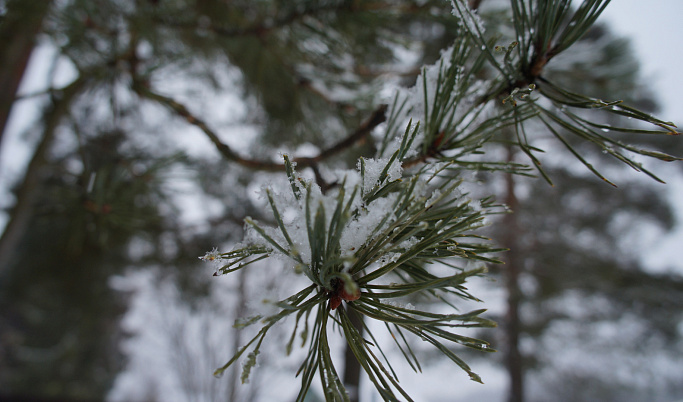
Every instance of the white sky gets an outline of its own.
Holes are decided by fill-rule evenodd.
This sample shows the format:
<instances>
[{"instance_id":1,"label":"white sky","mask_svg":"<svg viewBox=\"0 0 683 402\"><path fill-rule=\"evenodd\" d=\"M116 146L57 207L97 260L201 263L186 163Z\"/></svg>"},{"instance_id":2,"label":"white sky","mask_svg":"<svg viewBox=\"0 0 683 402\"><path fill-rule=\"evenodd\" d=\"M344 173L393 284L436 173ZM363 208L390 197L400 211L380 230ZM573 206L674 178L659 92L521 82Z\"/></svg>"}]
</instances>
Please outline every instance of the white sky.
<instances>
[{"instance_id":1,"label":"white sky","mask_svg":"<svg viewBox=\"0 0 683 402\"><path fill-rule=\"evenodd\" d=\"M683 0L612 0L601 17L601 21L606 21L615 33L630 37L641 64L644 78L650 82L658 96L662 109L658 117L679 123L683 122L683 82L681 71L683 64L683 25L681 21L683 17Z\"/></svg>"},{"instance_id":2,"label":"white sky","mask_svg":"<svg viewBox=\"0 0 683 402\"><path fill-rule=\"evenodd\" d=\"M640 62L643 76L653 88L662 110L656 116L663 120L672 121L679 126L679 131L683 131L683 80L681 71L683 64L683 0L612 0L601 17L615 33L629 37ZM676 169L671 165L666 171L654 170L668 182L667 186L670 200L674 207L678 206L677 215L677 229L671 234L662 239L655 239L650 256L644 256L646 262L651 266L668 267L683 272L683 264L678 256L678 250L683 242L683 202L683 179L680 174L672 175L680 172L680 166ZM683 137L678 138L683 142Z\"/></svg>"}]
</instances>

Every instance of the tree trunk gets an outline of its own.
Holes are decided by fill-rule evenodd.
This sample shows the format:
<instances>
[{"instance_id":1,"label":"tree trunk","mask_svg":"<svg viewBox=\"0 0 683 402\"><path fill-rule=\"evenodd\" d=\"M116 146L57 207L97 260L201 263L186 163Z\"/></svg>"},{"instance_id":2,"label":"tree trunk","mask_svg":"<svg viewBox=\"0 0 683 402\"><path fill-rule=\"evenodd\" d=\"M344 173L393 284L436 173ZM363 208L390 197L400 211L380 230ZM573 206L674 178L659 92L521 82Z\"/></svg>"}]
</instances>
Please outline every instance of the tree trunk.
<instances>
[{"instance_id":1,"label":"tree trunk","mask_svg":"<svg viewBox=\"0 0 683 402\"><path fill-rule=\"evenodd\" d=\"M0 278L8 272L14 251L19 244L33 212L33 206L35 197L40 189L41 175L47 165L46 157L51 145L56 130L62 118L67 112L71 103L86 85L86 79L80 78L64 89L59 100L54 100L50 109L46 111L43 118L44 122L43 134L26 169L23 181L15 193L16 201L5 229L0 236Z\"/></svg>"},{"instance_id":2,"label":"tree trunk","mask_svg":"<svg viewBox=\"0 0 683 402\"><path fill-rule=\"evenodd\" d=\"M245 317L247 310L247 294L246 290L247 284L247 270L238 270L237 296L238 300L235 306L234 317L238 318ZM237 396L240 383L240 377L241 371L237 365L233 365L231 372L231 383L227 400L232 401L237 400ZM242 330L238 328L234 328L233 333L233 340L232 353L236 354L242 345Z\"/></svg>"},{"instance_id":3,"label":"tree trunk","mask_svg":"<svg viewBox=\"0 0 683 402\"><path fill-rule=\"evenodd\" d=\"M48 12L51 1L47 0L11 0L7 2L7 12L0 24L0 146L2 141L2 135L5 129L15 97L35 43L35 38L41 27L44 18Z\"/></svg>"},{"instance_id":4,"label":"tree trunk","mask_svg":"<svg viewBox=\"0 0 683 402\"><path fill-rule=\"evenodd\" d=\"M506 264L503 268L504 280L508 297L507 302L507 310L504 323L505 343L505 364L509 379L509 387L508 402L520 402L524 400L523 362L519 347L521 328L521 322L519 313L521 298L521 291L519 285L519 280L522 262L519 253L519 245L518 240L520 233L520 229L515 212L518 205L518 201L515 194L515 186L514 175L508 173L506 177L506 190L505 203L513 212L506 215L503 222L504 231L503 246L509 250L506 254ZM508 147L508 162L512 162L514 158L514 148Z\"/></svg>"},{"instance_id":5,"label":"tree trunk","mask_svg":"<svg viewBox=\"0 0 683 402\"><path fill-rule=\"evenodd\" d=\"M353 402L359 402L359 391L361 368L360 364L350 347L347 344L345 350L345 365L343 381L345 387L349 393L350 401ZM360 333L362 336L363 330L363 317L350 308L347 308L346 311L352 323Z\"/></svg>"}]
</instances>

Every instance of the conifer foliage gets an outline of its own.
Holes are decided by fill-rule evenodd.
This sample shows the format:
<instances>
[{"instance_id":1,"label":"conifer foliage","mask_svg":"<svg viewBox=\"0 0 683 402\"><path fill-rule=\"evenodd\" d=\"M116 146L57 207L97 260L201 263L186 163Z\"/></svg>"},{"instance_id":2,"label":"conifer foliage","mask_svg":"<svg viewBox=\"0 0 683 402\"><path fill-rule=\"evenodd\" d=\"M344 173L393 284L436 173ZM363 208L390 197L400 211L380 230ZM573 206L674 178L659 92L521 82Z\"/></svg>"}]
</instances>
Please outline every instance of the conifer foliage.
<instances>
[{"instance_id":1,"label":"conifer foliage","mask_svg":"<svg viewBox=\"0 0 683 402\"><path fill-rule=\"evenodd\" d=\"M631 143L637 137L666 141L679 134L675 126L615 99L593 96L586 85L567 86L575 75L554 69L593 25L610 0L33 0L0 0L0 93L0 128L16 103L36 105L35 124L26 124L26 138L35 145L21 176L0 182L1 191L14 193L15 203L0 206L7 219L0 242L0 399L104 399L125 362L119 354L124 306L120 276L134 270L151 273L140 287L179 288L188 311L174 316L191 317L195 307L210 312L194 328L221 328L210 339L181 339L194 331L170 331L142 318L133 331L174 338L163 351L173 356L172 363L153 363L143 342L142 364L131 364L135 379L157 376L145 385L159 395L121 394L118 400L169 399L180 382L188 399L254 399L233 383L257 379L256 367L276 345L298 365L298 401L308 400L322 387L327 401L357 401L360 371L385 401L413 400L398 380L403 367L426 372L426 349L452 362L461 377L485 382L462 358L469 349L489 359L506 346L486 343L495 326L470 281L493 267L512 274L514 241L497 244L483 233L506 233L514 240L522 237L508 218L536 217L540 209L513 215L515 196L497 201L474 183L472 177L507 181L510 191L515 175L539 177L539 183L565 183L556 166L573 157L598 184L618 182L601 161L620 163L660 181L641 160L677 161L681 158ZM35 42L46 59L43 85L18 95L19 81ZM260 310L246 299L255 288L269 289L283 283L276 299ZM155 296L152 303L128 303L128 313L146 309L174 310ZM195 258L216 243L227 247L210 251L200 258L215 268L215 279ZM289 278L259 278L264 264ZM227 310L236 319L234 333L221 326ZM192 375L211 380L210 391L202 392ZM201 374L197 366L215 368L220 380ZM345 361L338 361L339 345L346 346ZM192 327L186 318L170 328ZM614 79L614 70L605 67L600 73ZM671 319L659 319L661 326L671 330ZM262 187L260 201L251 195ZM530 249L519 247L516 258Z\"/></svg>"},{"instance_id":2,"label":"conifer foliage","mask_svg":"<svg viewBox=\"0 0 683 402\"><path fill-rule=\"evenodd\" d=\"M296 170L297 161L284 156L283 168L289 183L288 189L267 188L264 192L272 213L273 226L246 218L247 233L243 242L229 252L209 251L202 259L216 262L216 275L230 274L262 259L277 259L290 267L292 275L303 275L309 284L276 303L277 313L239 319L235 326L260 326L260 331L216 372L217 376L247 353L242 376L246 380L270 328L283 319L293 319L296 326L284 348L290 353L299 333L308 352L297 373L302 381L297 401L303 401L317 374L329 402L350 400L331 355L329 337L341 333L351 351L384 400L413 400L400 386L394 370L367 323L373 320L383 323L410 367L420 372L420 360L410 347L410 336L429 343L467 373L474 382L482 379L450 348L455 344L487 352L494 350L487 342L459 334L461 328L496 326L483 316L484 309L461 313L458 309L459 300L479 300L465 288L466 279L485 273L487 263L499 263L494 254L502 251L477 232L489 215L505 211L488 198L474 200L463 194L462 179L464 172L486 170L531 175L528 167L490 156L499 145L519 147L539 174L552 184L537 155L543 151L532 144L540 126L544 135L550 134L595 175L612 184L566 138L573 135L639 171L660 180L632 158L635 153L669 162L680 158L622 143L618 134L678 135L675 126L615 100L598 99L572 92L544 77L544 67L584 35L610 1L584 0L574 9L570 0L511 0L509 11L515 36L511 41L501 35L488 34L476 11L477 2L452 1L453 17L460 25L460 34L434 65L423 68L414 88L399 91L386 112L386 122L376 130L376 156L359 160L356 169L336 171L332 184L303 179ZM607 126L600 122L602 113L638 120L650 125L635 129L628 125ZM446 310L430 311L434 304L404 304L407 296L414 300L437 300ZM349 316L351 311L364 317L361 329L354 325Z\"/></svg>"}]
</instances>

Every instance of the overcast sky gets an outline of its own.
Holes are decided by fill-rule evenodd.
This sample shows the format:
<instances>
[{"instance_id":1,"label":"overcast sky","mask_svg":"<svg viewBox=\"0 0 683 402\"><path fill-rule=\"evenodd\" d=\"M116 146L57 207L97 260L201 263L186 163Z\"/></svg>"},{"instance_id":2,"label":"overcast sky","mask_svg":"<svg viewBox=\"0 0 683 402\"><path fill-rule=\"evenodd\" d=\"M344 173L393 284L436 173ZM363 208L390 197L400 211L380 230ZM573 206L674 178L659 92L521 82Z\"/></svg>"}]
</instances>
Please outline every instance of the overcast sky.
<instances>
[{"instance_id":1,"label":"overcast sky","mask_svg":"<svg viewBox=\"0 0 683 402\"><path fill-rule=\"evenodd\" d=\"M642 76L653 88L662 109L656 116L664 120L672 121L679 126L679 131L683 131L683 80L681 71L683 66L683 0L612 0L600 19L607 22L614 32L630 38L642 68ZM643 248L650 251L643 256L646 263L653 269L674 269L683 273L683 263L678 255L678 251L683 241L683 181L680 174L681 170L668 165L664 171L655 169L667 182L667 190L670 202L677 208L677 227L672 233L662 238L652 239L652 243Z\"/></svg>"},{"instance_id":2,"label":"overcast sky","mask_svg":"<svg viewBox=\"0 0 683 402\"><path fill-rule=\"evenodd\" d=\"M683 0L612 0L601 17L601 21L606 21L616 33L630 37L642 66L644 78L651 82L660 101L662 108L659 117L679 123L683 122L683 81L681 72L683 63Z\"/></svg>"}]
</instances>

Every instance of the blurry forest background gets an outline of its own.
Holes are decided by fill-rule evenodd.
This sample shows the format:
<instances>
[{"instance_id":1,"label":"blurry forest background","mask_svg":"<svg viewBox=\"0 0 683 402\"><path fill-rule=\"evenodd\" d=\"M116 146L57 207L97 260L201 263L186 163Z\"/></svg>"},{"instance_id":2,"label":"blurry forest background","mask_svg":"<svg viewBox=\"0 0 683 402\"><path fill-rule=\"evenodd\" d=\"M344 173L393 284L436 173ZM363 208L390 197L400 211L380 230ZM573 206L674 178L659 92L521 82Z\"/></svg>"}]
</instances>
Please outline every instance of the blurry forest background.
<instances>
[{"instance_id":1,"label":"blurry forest background","mask_svg":"<svg viewBox=\"0 0 683 402\"><path fill-rule=\"evenodd\" d=\"M248 385L239 385L239 368L218 381L211 375L240 344L243 335L231 325L250 308L248 299L265 297L288 285L274 266L219 278L196 258L216 246L224 250L242 239L242 220L246 215L268 221L258 190L280 173L276 166L282 152L298 157L323 156L299 167L310 178L326 178L334 168L354 166L358 157L375 154L371 131L382 123L384 108L397 86L413 86L422 65L432 63L453 40L458 27L450 2L439 0L291 0L10 0L0 1L0 130L3 148L18 144L7 139L11 128L24 147L2 152L0 181L0 399L96 401L260 401L293 399L298 382L292 379L299 362L266 353ZM497 243L513 251L501 256L508 264L493 268L489 279L474 284L487 294L484 305L502 326L477 334L501 351L495 354L465 356L480 371L486 385L471 385L459 372L446 378L438 354L431 357L423 374L405 378L418 400L605 401L670 401L683 398L683 279L680 267L644 266L642 245L674 228L674 206L667 203L666 187L601 156L598 150L575 145L620 187L606 185L569 156L558 156L540 132L536 141L553 156L542 161L555 185L533 178L478 173L470 178L473 191L493 194L515 212L489 230ZM658 97L643 84L628 42L599 23L575 46L548 64L545 74L575 91L606 99L619 99L656 114ZM499 35L498 44L509 44L509 3L501 0L468 1L486 22L487 35ZM683 156L683 143L635 137L629 140ZM32 81L20 84L30 60ZM529 162L510 150L508 160Z\"/></svg>"}]
</instances>

